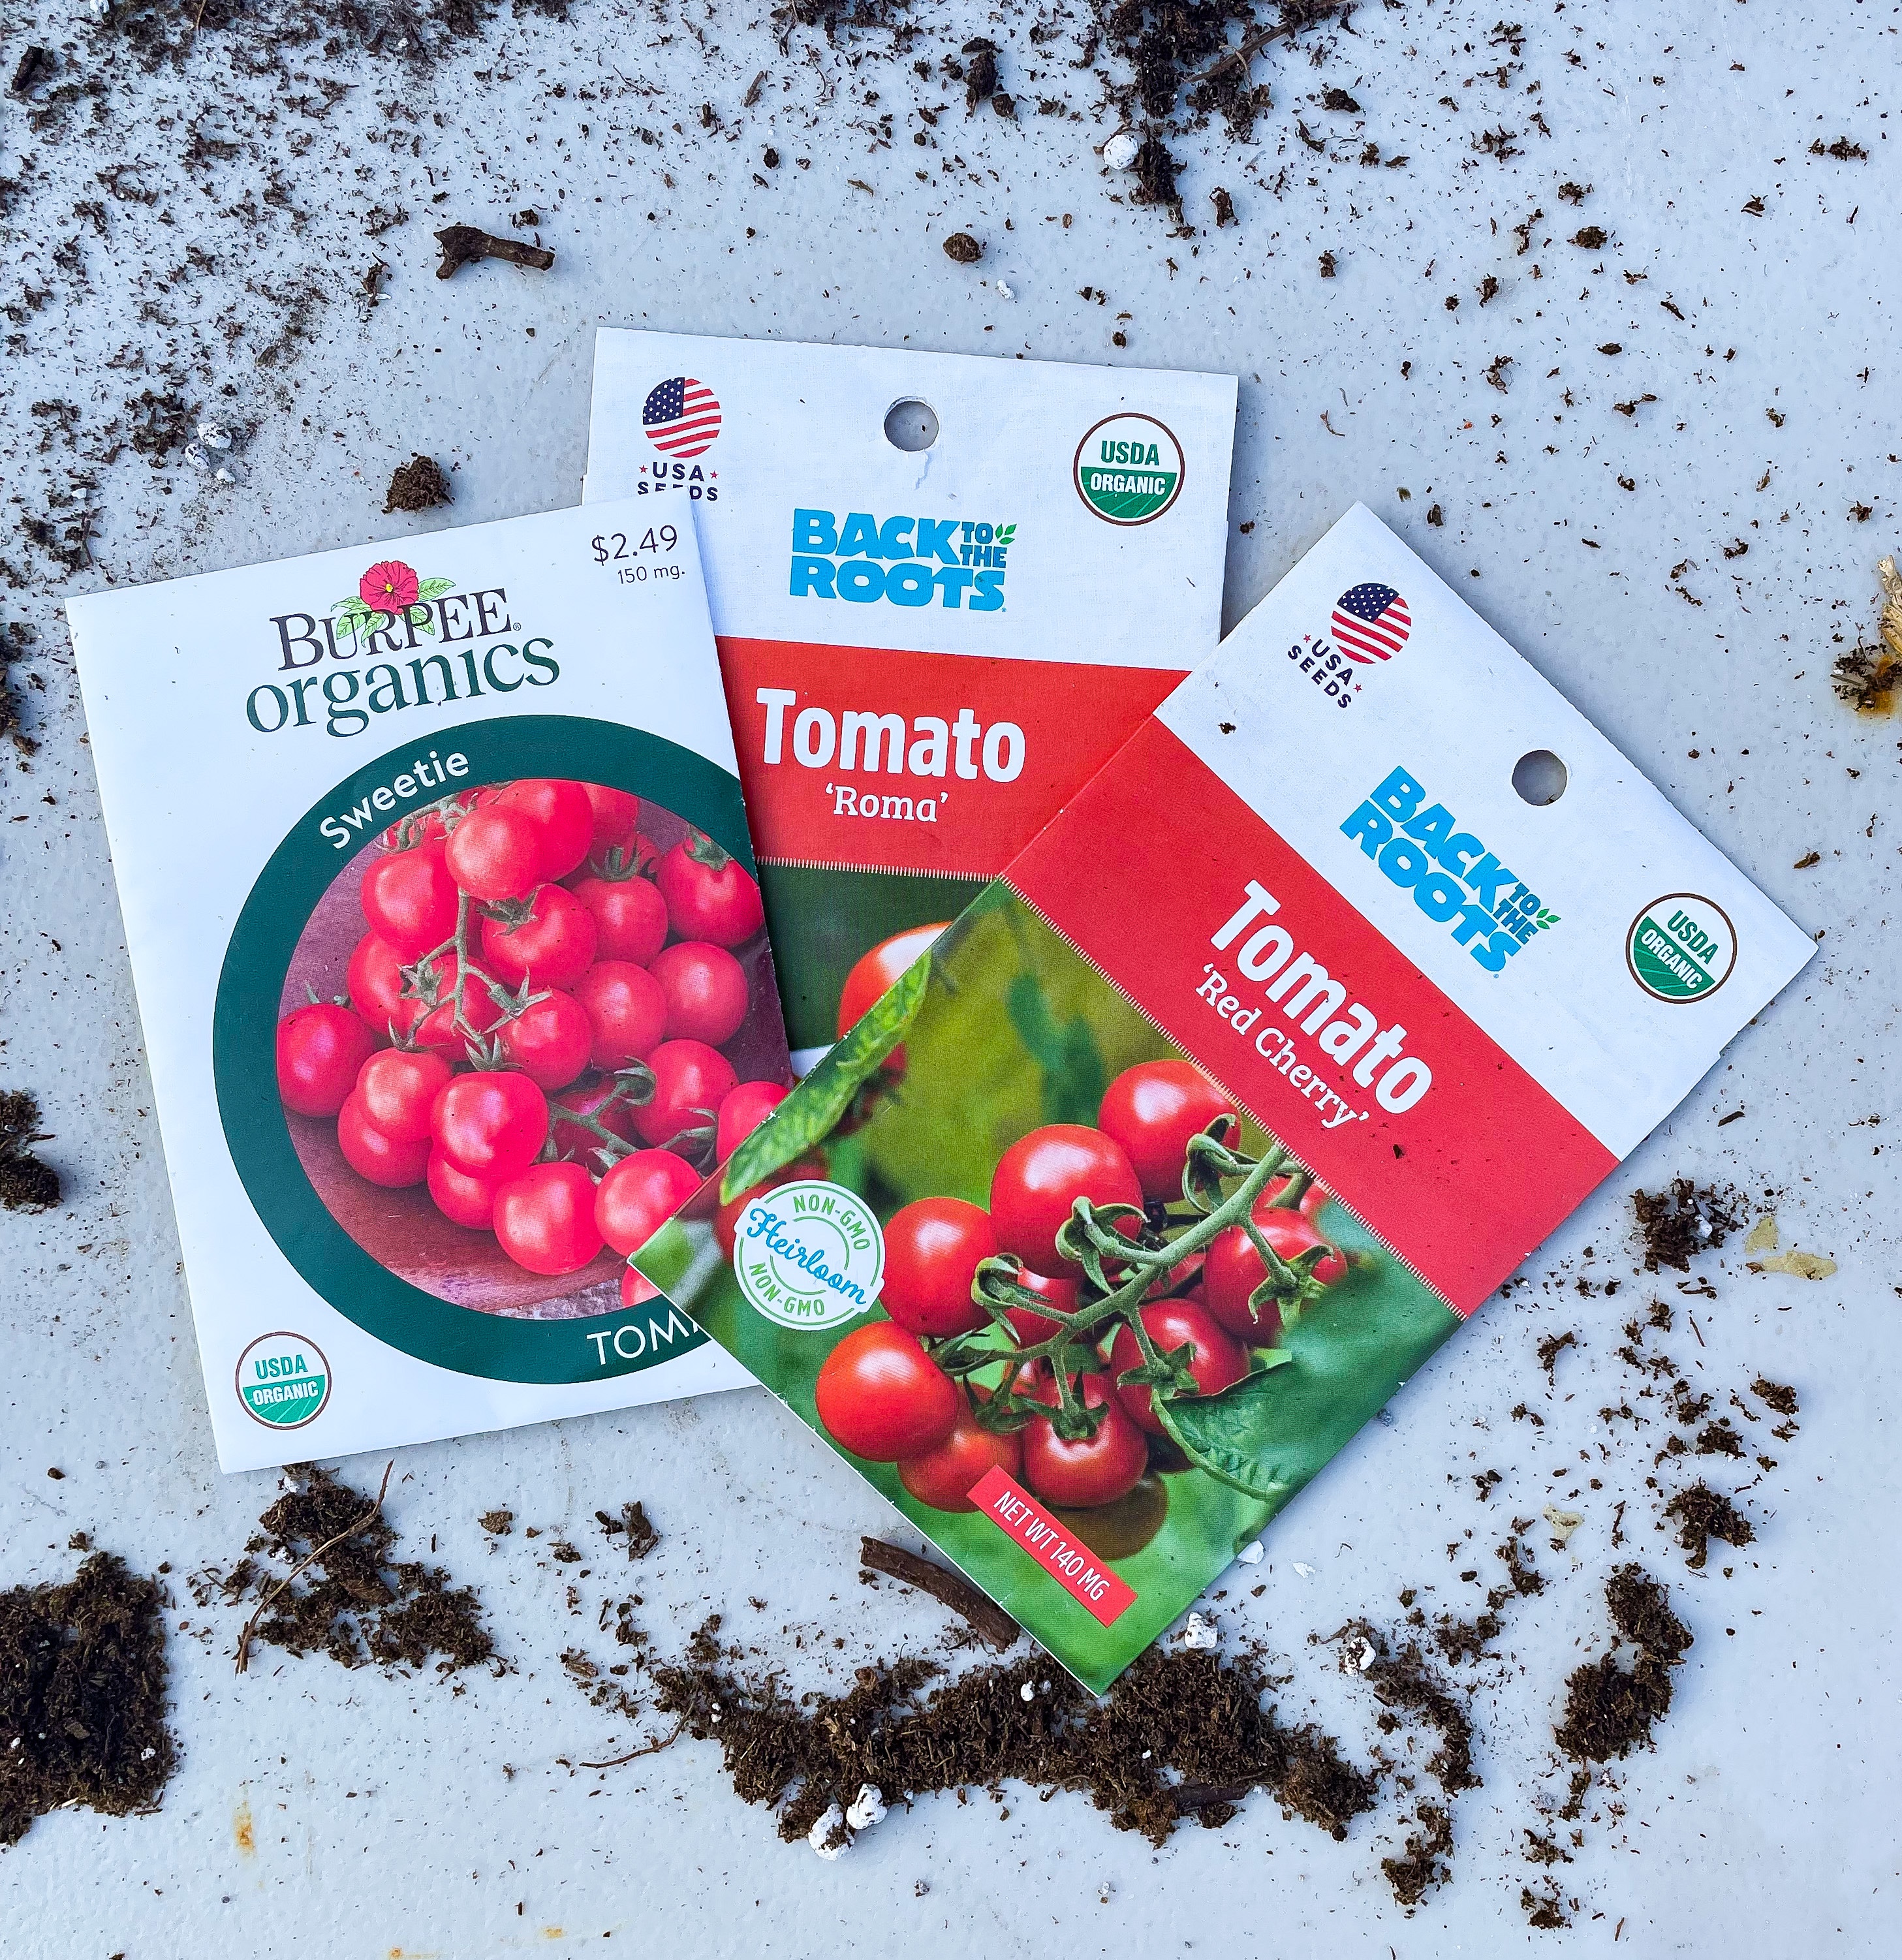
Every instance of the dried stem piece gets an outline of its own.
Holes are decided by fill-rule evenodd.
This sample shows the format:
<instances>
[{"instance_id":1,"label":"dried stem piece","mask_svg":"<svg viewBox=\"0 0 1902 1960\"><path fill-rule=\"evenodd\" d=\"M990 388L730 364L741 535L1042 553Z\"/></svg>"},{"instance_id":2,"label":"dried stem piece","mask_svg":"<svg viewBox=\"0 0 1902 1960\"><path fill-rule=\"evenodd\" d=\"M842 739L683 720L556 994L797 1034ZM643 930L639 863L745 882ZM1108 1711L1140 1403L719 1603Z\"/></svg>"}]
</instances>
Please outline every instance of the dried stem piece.
<instances>
[{"instance_id":1,"label":"dried stem piece","mask_svg":"<svg viewBox=\"0 0 1902 1960\"><path fill-rule=\"evenodd\" d=\"M544 271L552 267L555 259L552 251L519 240L496 237L472 225L452 224L434 233L443 254L435 275L442 280L450 278L465 263L483 258L493 258Z\"/></svg>"},{"instance_id":2,"label":"dried stem piece","mask_svg":"<svg viewBox=\"0 0 1902 1960\"><path fill-rule=\"evenodd\" d=\"M981 1640L997 1650L1007 1649L1019 1638L1021 1631L1016 1622L977 1586L958 1573L889 1542L865 1536L861 1541L860 1564L928 1593L967 1621Z\"/></svg>"}]
</instances>

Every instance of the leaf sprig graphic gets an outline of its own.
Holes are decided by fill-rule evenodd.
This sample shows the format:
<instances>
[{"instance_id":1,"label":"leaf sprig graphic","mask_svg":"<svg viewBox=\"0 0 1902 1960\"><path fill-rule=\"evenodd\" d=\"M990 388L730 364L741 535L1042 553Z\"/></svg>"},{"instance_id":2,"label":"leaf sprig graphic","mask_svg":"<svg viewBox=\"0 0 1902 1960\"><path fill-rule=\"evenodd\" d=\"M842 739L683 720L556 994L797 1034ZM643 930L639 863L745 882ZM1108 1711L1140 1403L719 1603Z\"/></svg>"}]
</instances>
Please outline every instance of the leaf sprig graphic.
<instances>
[{"instance_id":1,"label":"leaf sprig graphic","mask_svg":"<svg viewBox=\"0 0 1902 1960\"><path fill-rule=\"evenodd\" d=\"M998 525L994 527L994 543L999 546L1007 546L1014 542L1016 525L1013 523L1008 525Z\"/></svg>"},{"instance_id":2,"label":"leaf sprig graphic","mask_svg":"<svg viewBox=\"0 0 1902 1960\"><path fill-rule=\"evenodd\" d=\"M332 603L328 609L336 616L337 627L355 638L396 624L394 614L367 606L360 596L355 594ZM428 578L418 581L417 601L407 609L408 622L433 637L435 629L429 603L453 590L456 581L445 578Z\"/></svg>"}]
</instances>

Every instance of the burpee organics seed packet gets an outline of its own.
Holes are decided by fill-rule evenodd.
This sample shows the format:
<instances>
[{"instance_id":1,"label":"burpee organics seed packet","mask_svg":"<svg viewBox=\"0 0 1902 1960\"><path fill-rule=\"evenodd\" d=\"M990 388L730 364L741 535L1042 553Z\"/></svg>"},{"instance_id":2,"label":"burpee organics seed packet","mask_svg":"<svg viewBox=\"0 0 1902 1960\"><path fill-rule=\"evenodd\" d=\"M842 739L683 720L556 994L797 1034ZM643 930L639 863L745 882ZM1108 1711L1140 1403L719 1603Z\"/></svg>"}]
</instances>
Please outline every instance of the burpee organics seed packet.
<instances>
[{"instance_id":1,"label":"burpee organics seed packet","mask_svg":"<svg viewBox=\"0 0 1902 1960\"><path fill-rule=\"evenodd\" d=\"M804 1066L886 988L923 941L996 875L1218 640L1236 383L1232 377L605 330L597 336L586 496L635 495L644 511L693 512L707 568L709 594L796 1060Z\"/></svg>"},{"instance_id":2,"label":"burpee organics seed packet","mask_svg":"<svg viewBox=\"0 0 1902 1960\"><path fill-rule=\"evenodd\" d=\"M1345 517L810 1074L640 1261L656 1281L1086 1684L1099 1689L1177 1615L1713 1064L1726 1041L1810 956L1811 943L1378 520L1360 508ZM1517 765L1541 750L1563 765L1563 794L1539 807L1514 791Z\"/></svg>"},{"instance_id":3,"label":"burpee organics seed packet","mask_svg":"<svg viewBox=\"0 0 1902 1960\"><path fill-rule=\"evenodd\" d=\"M701 1179L718 1126L784 1093L789 1061L692 523L682 508L603 504L68 601L221 1462L237 1470L647 1402L744 1381L728 1356L622 1265L621 1255ZM597 1206L596 1181L615 1163L620 1208Z\"/></svg>"}]
</instances>

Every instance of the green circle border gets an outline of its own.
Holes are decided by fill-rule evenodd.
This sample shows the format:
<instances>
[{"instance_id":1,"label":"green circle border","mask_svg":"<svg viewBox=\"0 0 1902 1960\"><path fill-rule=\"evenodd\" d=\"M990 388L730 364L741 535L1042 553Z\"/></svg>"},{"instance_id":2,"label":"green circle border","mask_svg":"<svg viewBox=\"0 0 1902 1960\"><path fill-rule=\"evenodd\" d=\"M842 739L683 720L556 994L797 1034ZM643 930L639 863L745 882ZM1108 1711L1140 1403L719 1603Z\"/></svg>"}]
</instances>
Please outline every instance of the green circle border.
<instances>
[{"instance_id":1,"label":"green circle border","mask_svg":"<svg viewBox=\"0 0 1902 1960\"><path fill-rule=\"evenodd\" d=\"M1733 972L1741 948L1735 924L1726 909L1703 894L1683 890L1665 893L1643 906L1627 928L1624 949L1629 975L1649 998L1669 1006L1694 1004L1710 998L1725 984ZM1636 966L1633 950L1636 934L1646 918L1674 899L1689 899L1708 907L1722 919L1732 937L1731 956L1722 975L1704 993L1690 995L1671 996L1660 993L1644 982Z\"/></svg>"},{"instance_id":2,"label":"green circle border","mask_svg":"<svg viewBox=\"0 0 1902 1960\"><path fill-rule=\"evenodd\" d=\"M317 831L319 820L405 772L417 749L413 741L386 751L335 786L291 829L256 878L231 935L217 989L212 1036L213 1077L219 1115L234 1166L258 1217L286 1260L329 1306L372 1338L428 1364L480 1378L533 1384L572 1384L639 1372L705 1345L705 1330L630 1362L617 1357L598 1365L588 1337L627 1324L639 1309L547 1322L480 1313L421 1290L383 1267L342 1229L320 1199L297 1158L274 1083L276 1007L291 958L312 909L338 874L337 851ZM592 781L652 799L697 826L756 877L738 778L697 752L644 730L580 718L526 715L494 718L430 731L428 741L441 754L453 745L468 758L472 783L540 775Z\"/></svg>"},{"instance_id":3,"label":"green circle border","mask_svg":"<svg viewBox=\"0 0 1902 1960\"><path fill-rule=\"evenodd\" d=\"M1159 418L1142 411L1122 410L1099 419L1085 431L1073 454L1071 478L1073 489L1093 517L1118 529L1135 529L1158 520L1175 507L1185 485L1188 471L1186 450L1172 429ZM1126 418L1146 422L1162 430L1173 444L1181 463L1177 482L1169 499L1156 511L1141 518L1126 519L1112 517L1099 508L1083 490L1080 480L1081 457L1083 448L1099 429L1114 422Z\"/></svg>"}]
</instances>

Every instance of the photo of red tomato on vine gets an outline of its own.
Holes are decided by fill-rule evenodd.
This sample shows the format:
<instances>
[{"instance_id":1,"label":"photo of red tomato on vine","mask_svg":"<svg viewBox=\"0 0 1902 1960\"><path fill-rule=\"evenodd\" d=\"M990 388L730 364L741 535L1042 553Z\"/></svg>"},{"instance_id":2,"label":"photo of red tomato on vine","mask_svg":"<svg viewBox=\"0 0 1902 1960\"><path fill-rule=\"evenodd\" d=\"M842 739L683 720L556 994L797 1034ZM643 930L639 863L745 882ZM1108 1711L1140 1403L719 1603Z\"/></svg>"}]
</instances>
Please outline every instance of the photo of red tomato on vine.
<instances>
[{"instance_id":1,"label":"photo of red tomato on vine","mask_svg":"<svg viewBox=\"0 0 1902 1960\"><path fill-rule=\"evenodd\" d=\"M680 816L629 791L592 782L538 778L463 784L376 835L343 865L304 928L285 978L276 1036L277 1089L300 1161L332 1217L383 1266L428 1292L480 1311L541 1319L585 1316L652 1295L625 1262L788 1092L791 1077L758 886L743 866ZM423 584L406 565L374 566L363 580L365 608L387 614L415 603Z\"/></svg>"}]
</instances>

